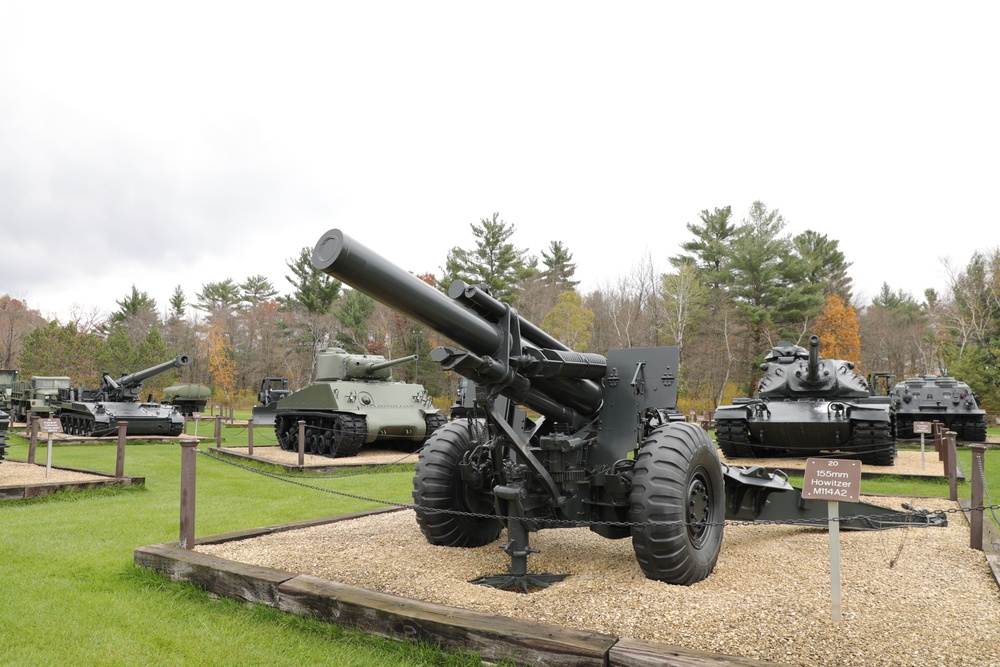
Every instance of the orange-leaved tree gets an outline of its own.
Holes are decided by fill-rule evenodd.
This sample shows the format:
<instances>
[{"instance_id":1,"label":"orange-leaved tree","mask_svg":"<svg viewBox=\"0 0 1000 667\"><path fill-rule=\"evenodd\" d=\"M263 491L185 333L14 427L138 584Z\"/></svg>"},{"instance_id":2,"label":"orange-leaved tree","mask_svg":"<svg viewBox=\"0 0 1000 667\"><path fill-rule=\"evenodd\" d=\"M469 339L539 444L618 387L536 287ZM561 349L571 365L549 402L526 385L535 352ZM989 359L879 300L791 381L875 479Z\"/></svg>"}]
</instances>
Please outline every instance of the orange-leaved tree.
<instances>
[{"instance_id":1,"label":"orange-leaved tree","mask_svg":"<svg viewBox=\"0 0 1000 667\"><path fill-rule=\"evenodd\" d=\"M832 359L843 359L859 363L860 357L860 346L859 325L854 307L845 303L841 296L833 294L826 297L824 310L817 319L814 331L821 341L821 357Z\"/></svg>"}]
</instances>

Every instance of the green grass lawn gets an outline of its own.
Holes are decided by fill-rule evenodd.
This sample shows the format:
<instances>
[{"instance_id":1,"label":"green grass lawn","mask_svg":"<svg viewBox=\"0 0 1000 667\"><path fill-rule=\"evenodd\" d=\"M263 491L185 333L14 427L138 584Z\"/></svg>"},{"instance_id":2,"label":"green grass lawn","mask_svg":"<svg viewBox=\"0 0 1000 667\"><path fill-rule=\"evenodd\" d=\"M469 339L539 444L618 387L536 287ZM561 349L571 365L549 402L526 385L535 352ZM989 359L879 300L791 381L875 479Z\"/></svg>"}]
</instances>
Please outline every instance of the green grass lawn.
<instances>
[{"instance_id":1,"label":"green grass lawn","mask_svg":"<svg viewBox=\"0 0 1000 667\"><path fill-rule=\"evenodd\" d=\"M175 444L128 444L124 474L146 477L146 486L57 495L36 500L0 502L0 572L4 573L0 603L0 665L59 665L479 665L476 657L442 653L435 649L376 638L261 607L211 597L190 585L178 584L132 564L135 547L178 540L180 447ZM199 456L198 469L196 533L202 535L339 514L381 506L272 480ZM357 495L409 502L412 473L411 466L391 472L315 483ZM53 465L114 473L116 447L112 445L67 445L54 447ZM27 458L27 445L13 444L7 456L22 460Z\"/></svg>"},{"instance_id":2,"label":"green grass lawn","mask_svg":"<svg viewBox=\"0 0 1000 667\"><path fill-rule=\"evenodd\" d=\"M132 564L135 547L178 540L180 447L175 444L128 444L126 451L125 474L146 477L145 487L62 494L36 500L0 502L0 572L4 573L0 599L0 665L479 665L475 656L442 653L434 648L385 640L256 606L214 598L189 585L176 583ZM199 455L196 532L200 536L369 509L380 505L277 481ZM325 489L399 502L410 501L412 465L373 475L307 481ZM54 446L53 465L114 472L115 444ZM948 497L948 483L894 477L863 481L861 492ZM1000 489L1000 449L987 450L986 475L988 488ZM223 429L224 445L246 445L246 428L237 426ZM28 447L22 438L14 438L7 456L24 461ZM255 444L273 443L273 430L256 429ZM971 453L963 447L958 454L964 470L971 470ZM199 425L199 434L210 436L215 425L204 419ZM967 482L959 485L960 497L970 496ZM46 460L42 441L37 460Z\"/></svg>"}]
</instances>

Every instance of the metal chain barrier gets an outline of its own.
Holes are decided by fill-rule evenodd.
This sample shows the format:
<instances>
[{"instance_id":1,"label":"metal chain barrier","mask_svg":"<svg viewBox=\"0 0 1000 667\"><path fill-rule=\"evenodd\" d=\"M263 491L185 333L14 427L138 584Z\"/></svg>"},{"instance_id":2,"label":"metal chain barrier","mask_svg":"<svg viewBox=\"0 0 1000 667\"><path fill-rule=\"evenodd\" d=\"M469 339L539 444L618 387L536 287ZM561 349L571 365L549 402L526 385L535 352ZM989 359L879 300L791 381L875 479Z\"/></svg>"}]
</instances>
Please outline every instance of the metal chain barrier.
<instances>
[{"instance_id":1,"label":"metal chain barrier","mask_svg":"<svg viewBox=\"0 0 1000 667\"><path fill-rule=\"evenodd\" d=\"M414 503L404 503L369 497L320 487L298 481L288 473L275 473L227 459L196 448L196 452L206 457L249 472L310 489L343 497L392 507L480 519L519 520L523 517L506 516L435 508L422 507ZM829 519L806 519L743 521L703 522L691 523L682 520L666 521L625 522L619 521L591 521L547 519L528 519L528 521L570 527L610 526L619 527L658 526L682 525L689 526L707 526L711 525L732 526L777 525L795 525L821 527L828 525ZM843 516L833 520L840 522L847 522L856 519L888 520L900 518L898 513L881 515ZM980 506L982 507L958 508L936 511L946 514L989 509L1000 509L1000 505ZM907 516L914 517L913 527L929 527L922 513L913 512ZM336 478L364 474L371 471L365 471L348 475L329 477Z\"/></svg>"}]
</instances>

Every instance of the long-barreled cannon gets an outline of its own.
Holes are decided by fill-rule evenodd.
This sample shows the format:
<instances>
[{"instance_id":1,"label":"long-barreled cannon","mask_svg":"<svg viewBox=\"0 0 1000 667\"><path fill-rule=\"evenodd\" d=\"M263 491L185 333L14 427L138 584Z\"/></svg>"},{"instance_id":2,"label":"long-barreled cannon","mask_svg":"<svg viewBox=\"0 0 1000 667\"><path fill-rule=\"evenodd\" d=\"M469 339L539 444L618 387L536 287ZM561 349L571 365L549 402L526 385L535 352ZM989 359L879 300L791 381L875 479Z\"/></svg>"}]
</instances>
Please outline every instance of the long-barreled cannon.
<instances>
[{"instance_id":1,"label":"long-barreled cannon","mask_svg":"<svg viewBox=\"0 0 1000 667\"><path fill-rule=\"evenodd\" d=\"M607 359L600 355L572 351L477 288L457 280L449 289L450 298L418 278L394 265L338 229L332 229L322 236L313 253L313 266L450 339L466 349L438 348L431 356L449 370L454 370L480 384L503 385L502 394L558 421L581 425L594 416L602 405L602 390L595 381L604 375ZM520 336L519 347L509 334L513 329Z\"/></svg>"},{"instance_id":2,"label":"long-barreled cannon","mask_svg":"<svg viewBox=\"0 0 1000 667\"><path fill-rule=\"evenodd\" d=\"M104 371L100 390L111 400L122 400L122 397L136 397L141 390L143 384L146 380L174 369L190 364L190 357L186 355L179 355L173 359L146 369L122 376L116 380L111 377L110 373Z\"/></svg>"}]
</instances>

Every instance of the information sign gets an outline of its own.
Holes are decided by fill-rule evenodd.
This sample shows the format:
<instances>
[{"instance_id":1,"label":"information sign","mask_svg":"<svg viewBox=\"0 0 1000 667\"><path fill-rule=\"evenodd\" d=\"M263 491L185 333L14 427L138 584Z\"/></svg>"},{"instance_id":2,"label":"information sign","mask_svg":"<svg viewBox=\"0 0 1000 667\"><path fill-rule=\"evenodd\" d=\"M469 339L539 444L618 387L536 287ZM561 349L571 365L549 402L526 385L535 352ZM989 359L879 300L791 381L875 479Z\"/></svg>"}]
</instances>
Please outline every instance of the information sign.
<instances>
[{"instance_id":1,"label":"information sign","mask_svg":"<svg viewBox=\"0 0 1000 667\"><path fill-rule=\"evenodd\" d=\"M858 502L860 497L861 469L861 460L842 459L807 458L803 482L802 497L806 499L823 500L834 502Z\"/></svg>"},{"instance_id":2,"label":"information sign","mask_svg":"<svg viewBox=\"0 0 1000 667\"><path fill-rule=\"evenodd\" d=\"M931 434L933 431L932 427L934 423L926 421L914 421L913 424L913 430L914 434Z\"/></svg>"},{"instance_id":3,"label":"information sign","mask_svg":"<svg viewBox=\"0 0 1000 667\"><path fill-rule=\"evenodd\" d=\"M62 433L63 431L60 420L52 418L39 419L39 429L41 432L56 433Z\"/></svg>"}]
</instances>

